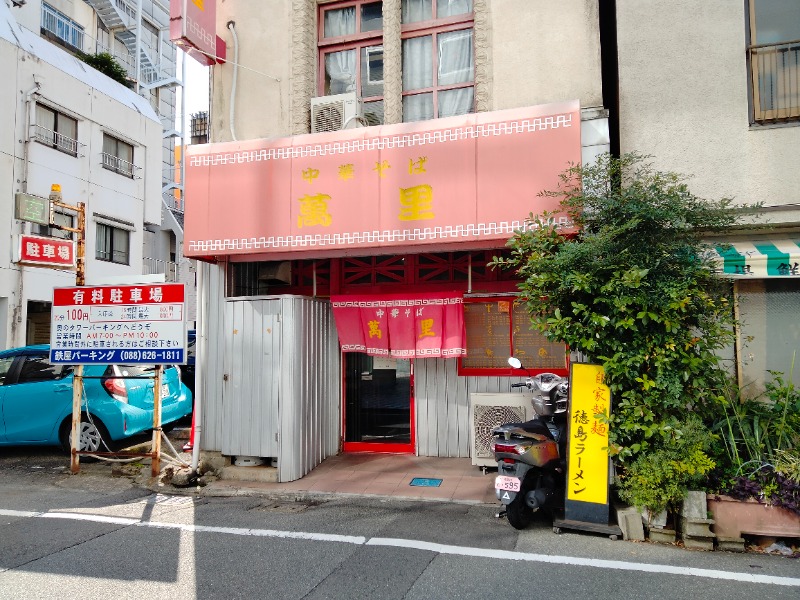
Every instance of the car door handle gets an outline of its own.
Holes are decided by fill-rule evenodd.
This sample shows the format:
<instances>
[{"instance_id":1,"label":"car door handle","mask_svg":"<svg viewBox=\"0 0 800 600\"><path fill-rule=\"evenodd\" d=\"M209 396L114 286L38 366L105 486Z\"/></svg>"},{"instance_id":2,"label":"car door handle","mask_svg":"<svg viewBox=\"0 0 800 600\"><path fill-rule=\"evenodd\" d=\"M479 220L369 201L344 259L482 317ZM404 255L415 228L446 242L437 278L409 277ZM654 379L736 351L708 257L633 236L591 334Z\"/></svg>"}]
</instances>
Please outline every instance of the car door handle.
<instances>
[{"instance_id":1,"label":"car door handle","mask_svg":"<svg viewBox=\"0 0 800 600\"><path fill-rule=\"evenodd\" d=\"M70 384L55 384L53 387L54 391L65 391L72 390L73 386Z\"/></svg>"}]
</instances>

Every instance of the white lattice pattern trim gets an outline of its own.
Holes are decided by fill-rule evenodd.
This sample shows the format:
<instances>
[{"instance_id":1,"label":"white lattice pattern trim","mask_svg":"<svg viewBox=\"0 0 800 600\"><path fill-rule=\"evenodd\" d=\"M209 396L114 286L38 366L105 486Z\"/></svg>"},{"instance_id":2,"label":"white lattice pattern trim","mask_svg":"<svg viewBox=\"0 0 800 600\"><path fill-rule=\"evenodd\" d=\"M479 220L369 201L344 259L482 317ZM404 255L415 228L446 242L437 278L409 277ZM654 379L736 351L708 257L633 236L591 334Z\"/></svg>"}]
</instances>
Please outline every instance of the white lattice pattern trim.
<instances>
[{"instance_id":1,"label":"white lattice pattern trim","mask_svg":"<svg viewBox=\"0 0 800 600\"><path fill-rule=\"evenodd\" d=\"M536 132L573 126L571 112L545 117L461 127L414 134L386 136L365 139L296 146L194 156L190 157L190 166L215 166L307 157L313 157L376 150L421 146L428 144L456 141L475 138Z\"/></svg>"},{"instance_id":2,"label":"white lattice pattern trim","mask_svg":"<svg viewBox=\"0 0 800 600\"><path fill-rule=\"evenodd\" d=\"M406 298L388 299L364 300L355 301L351 300L335 301L330 302L333 308L382 308L428 306L435 306L456 305L463 304L463 297L437 297L435 298Z\"/></svg>"},{"instance_id":3,"label":"white lattice pattern trim","mask_svg":"<svg viewBox=\"0 0 800 600\"><path fill-rule=\"evenodd\" d=\"M206 48L214 48L216 36L206 30L204 26L199 22L188 16L186 17L187 27L187 31L193 33L195 36L200 38Z\"/></svg>"},{"instance_id":4,"label":"white lattice pattern trim","mask_svg":"<svg viewBox=\"0 0 800 600\"><path fill-rule=\"evenodd\" d=\"M343 352L362 352L376 356L390 356L394 358L424 358L448 357L466 356L466 348L453 348L449 349L429 348L425 348L414 350L409 349L401 350L391 350L384 348L374 348L361 344L349 344L340 346Z\"/></svg>"},{"instance_id":5,"label":"white lattice pattern trim","mask_svg":"<svg viewBox=\"0 0 800 600\"><path fill-rule=\"evenodd\" d=\"M275 236L256 238L225 239L198 241L191 241L189 247L191 251L206 252L229 250L261 250L295 248L364 245L377 245L382 243L427 242L460 238L511 235L525 224L521 221L496 223L459 225L408 230L392 230L365 232L287 236Z\"/></svg>"}]
</instances>

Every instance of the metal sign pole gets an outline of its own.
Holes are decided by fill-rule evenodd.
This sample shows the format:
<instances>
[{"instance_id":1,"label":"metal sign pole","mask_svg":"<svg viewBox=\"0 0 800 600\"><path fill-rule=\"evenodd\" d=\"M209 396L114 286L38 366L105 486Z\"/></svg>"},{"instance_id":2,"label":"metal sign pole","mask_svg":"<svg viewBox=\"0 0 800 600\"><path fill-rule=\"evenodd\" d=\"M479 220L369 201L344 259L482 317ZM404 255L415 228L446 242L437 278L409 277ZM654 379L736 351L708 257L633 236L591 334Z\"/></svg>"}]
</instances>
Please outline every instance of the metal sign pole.
<instances>
[{"instance_id":1,"label":"metal sign pole","mask_svg":"<svg viewBox=\"0 0 800 600\"><path fill-rule=\"evenodd\" d=\"M162 403L161 390L163 375L163 365L157 365L156 370L154 384L154 400L153 423L152 452L153 455L151 465L151 477L157 477L160 472L161 431L161 407Z\"/></svg>"}]
</instances>

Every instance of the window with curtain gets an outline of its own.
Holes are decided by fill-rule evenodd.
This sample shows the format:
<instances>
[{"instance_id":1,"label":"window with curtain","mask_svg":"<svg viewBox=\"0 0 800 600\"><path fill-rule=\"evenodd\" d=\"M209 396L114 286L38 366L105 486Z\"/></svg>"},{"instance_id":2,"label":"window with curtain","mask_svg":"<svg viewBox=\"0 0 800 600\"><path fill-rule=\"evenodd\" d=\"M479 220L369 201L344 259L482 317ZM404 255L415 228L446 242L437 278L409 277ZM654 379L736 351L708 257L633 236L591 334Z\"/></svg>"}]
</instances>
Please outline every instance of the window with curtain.
<instances>
[{"instance_id":1,"label":"window with curtain","mask_svg":"<svg viewBox=\"0 0 800 600\"><path fill-rule=\"evenodd\" d=\"M103 261L129 265L129 240L130 234L127 230L100 223L98 222L96 232L96 259Z\"/></svg>"},{"instance_id":2,"label":"window with curtain","mask_svg":"<svg viewBox=\"0 0 800 600\"><path fill-rule=\"evenodd\" d=\"M103 167L128 177L133 178L136 167L133 163L133 146L114 137L104 134L103 137L103 150L102 155Z\"/></svg>"},{"instance_id":3,"label":"window with curtain","mask_svg":"<svg viewBox=\"0 0 800 600\"><path fill-rule=\"evenodd\" d=\"M403 120L407 122L446 117L474 112L474 72L473 5L472 0L402 0Z\"/></svg>"},{"instance_id":4,"label":"window with curtain","mask_svg":"<svg viewBox=\"0 0 800 600\"><path fill-rule=\"evenodd\" d=\"M752 87L751 94L754 122L760 122L800 120L800 3L796 0L749 0L750 38L748 53Z\"/></svg>"},{"instance_id":5,"label":"window with curtain","mask_svg":"<svg viewBox=\"0 0 800 600\"><path fill-rule=\"evenodd\" d=\"M372 125L382 124L384 120L383 83L382 2L371 0L350 0L352 1L322 5L320 9L319 54L319 66L320 80L318 85L320 95L332 95L354 92L362 98L365 118Z\"/></svg>"},{"instance_id":6,"label":"window with curtain","mask_svg":"<svg viewBox=\"0 0 800 600\"><path fill-rule=\"evenodd\" d=\"M52 147L60 151L77 157L78 144L77 139L77 120L48 107L37 103L35 109L35 123L33 136L36 141Z\"/></svg>"}]
</instances>

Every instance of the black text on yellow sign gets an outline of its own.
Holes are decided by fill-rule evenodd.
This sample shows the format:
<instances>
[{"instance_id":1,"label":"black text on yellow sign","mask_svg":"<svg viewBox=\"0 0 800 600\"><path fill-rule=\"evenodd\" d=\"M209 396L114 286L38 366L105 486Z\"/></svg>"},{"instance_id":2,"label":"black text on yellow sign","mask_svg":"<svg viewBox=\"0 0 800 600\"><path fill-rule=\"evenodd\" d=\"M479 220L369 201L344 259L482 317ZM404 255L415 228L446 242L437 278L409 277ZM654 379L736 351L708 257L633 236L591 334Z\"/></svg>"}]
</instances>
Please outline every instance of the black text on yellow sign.
<instances>
[{"instance_id":1,"label":"black text on yellow sign","mask_svg":"<svg viewBox=\"0 0 800 600\"><path fill-rule=\"evenodd\" d=\"M603 504L608 504L609 482L608 426L604 418L598 415L608 416L611 405L610 389L605 385L603 367L598 365L573 363L571 367L570 388L571 401L570 412L567 493L567 500Z\"/></svg>"}]
</instances>

